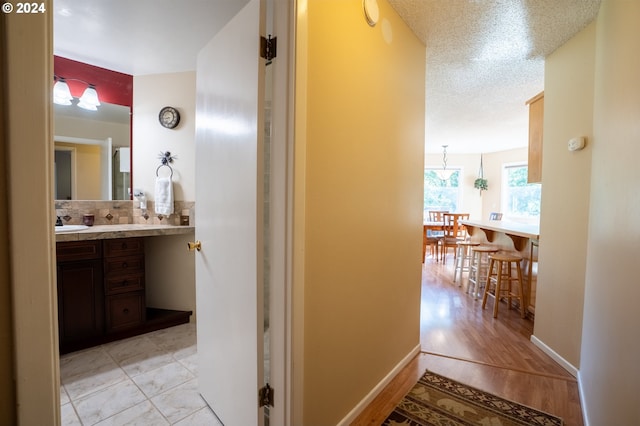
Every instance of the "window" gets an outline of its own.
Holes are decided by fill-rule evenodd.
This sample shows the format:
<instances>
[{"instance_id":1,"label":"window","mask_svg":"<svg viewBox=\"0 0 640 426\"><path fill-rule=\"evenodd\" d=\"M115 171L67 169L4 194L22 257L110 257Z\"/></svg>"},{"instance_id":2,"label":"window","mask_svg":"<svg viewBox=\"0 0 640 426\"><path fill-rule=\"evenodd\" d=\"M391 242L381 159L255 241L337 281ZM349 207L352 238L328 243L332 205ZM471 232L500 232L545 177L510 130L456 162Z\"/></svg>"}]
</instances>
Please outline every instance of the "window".
<instances>
[{"instance_id":1,"label":"window","mask_svg":"<svg viewBox=\"0 0 640 426\"><path fill-rule=\"evenodd\" d=\"M460 204L460 195L461 193L459 183L462 173L460 169L452 169L454 171L449 179L445 181L441 179L437 176L435 168L426 168L424 174L424 217L428 219L428 211L433 210L447 210L451 212L455 212Z\"/></svg>"},{"instance_id":2,"label":"window","mask_svg":"<svg viewBox=\"0 0 640 426\"><path fill-rule=\"evenodd\" d=\"M502 200L502 209L505 216L516 218L537 218L540 214L540 206L541 184L527 184L527 176L528 168L526 164L510 164L504 166L503 171Z\"/></svg>"}]
</instances>

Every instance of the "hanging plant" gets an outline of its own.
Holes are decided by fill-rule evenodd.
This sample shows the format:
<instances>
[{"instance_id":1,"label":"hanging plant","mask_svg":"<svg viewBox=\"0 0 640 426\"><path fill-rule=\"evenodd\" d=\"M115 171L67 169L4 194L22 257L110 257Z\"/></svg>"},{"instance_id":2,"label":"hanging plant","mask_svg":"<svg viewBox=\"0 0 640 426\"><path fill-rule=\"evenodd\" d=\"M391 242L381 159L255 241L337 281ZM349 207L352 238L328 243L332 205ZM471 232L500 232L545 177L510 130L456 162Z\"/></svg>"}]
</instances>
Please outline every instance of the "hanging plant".
<instances>
[{"instance_id":1,"label":"hanging plant","mask_svg":"<svg viewBox=\"0 0 640 426\"><path fill-rule=\"evenodd\" d=\"M482 191L488 189L488 180L483 177L483 162L482 153L481 155L480 167L479 170L478 177L474 182L474 188L479 189L480 191L480 195L482 195Z\"/></svg>"},{"instance_id":2,"label":"hanging plant","mask_svg":"<svg viewBox=\"0 0 640 426\"><path fill-rule=\"evenodd\" d=\"M489 189L488 188L488 183L487 179L481 178L477 178L474 182L474 188L479 189L480 191Z\"/></svg>"}]
</instances>

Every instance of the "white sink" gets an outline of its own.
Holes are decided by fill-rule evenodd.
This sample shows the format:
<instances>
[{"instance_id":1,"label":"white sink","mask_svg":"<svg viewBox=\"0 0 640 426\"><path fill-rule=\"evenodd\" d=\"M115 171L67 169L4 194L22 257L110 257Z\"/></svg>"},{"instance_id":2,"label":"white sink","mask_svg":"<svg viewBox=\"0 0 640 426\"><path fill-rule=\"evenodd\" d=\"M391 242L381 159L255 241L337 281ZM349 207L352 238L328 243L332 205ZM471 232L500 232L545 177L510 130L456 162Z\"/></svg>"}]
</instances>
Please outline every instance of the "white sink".
<instances>
[{"instance_id":1,"label":"white sink","mask_svg":"<svg viewBox=\"0 0 640 426\"><path fill-rule=\"evenodd\" d=\"M74 232L84 230L90 228L86 225L65 225L61 226L57 226L55 227L55 231L56 233L69 232Z\"/></svg>"}]
</instances>

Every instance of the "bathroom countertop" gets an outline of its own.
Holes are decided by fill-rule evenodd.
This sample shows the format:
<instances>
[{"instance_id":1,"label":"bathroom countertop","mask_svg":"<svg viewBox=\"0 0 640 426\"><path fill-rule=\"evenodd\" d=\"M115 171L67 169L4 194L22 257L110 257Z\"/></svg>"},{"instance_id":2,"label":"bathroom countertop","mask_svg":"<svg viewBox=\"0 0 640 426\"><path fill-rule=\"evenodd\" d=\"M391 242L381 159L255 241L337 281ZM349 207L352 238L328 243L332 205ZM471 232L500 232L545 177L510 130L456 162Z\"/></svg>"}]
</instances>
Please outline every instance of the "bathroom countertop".
<instances>
[{"instance_id":1,"label":"bathroom countertop","mask_svg":"<svg viewBox=\"0 0 640 426\"><path fill-rule=\"evenodd\" d=\"M124 224L120 225L98 225L90 227L87 229L77 231L56 233L56 242L91 240L154 236L160 236L186 234L193 232L196 228L192 226L158 225L133 224Z\"/></svg>"}]
</instances>

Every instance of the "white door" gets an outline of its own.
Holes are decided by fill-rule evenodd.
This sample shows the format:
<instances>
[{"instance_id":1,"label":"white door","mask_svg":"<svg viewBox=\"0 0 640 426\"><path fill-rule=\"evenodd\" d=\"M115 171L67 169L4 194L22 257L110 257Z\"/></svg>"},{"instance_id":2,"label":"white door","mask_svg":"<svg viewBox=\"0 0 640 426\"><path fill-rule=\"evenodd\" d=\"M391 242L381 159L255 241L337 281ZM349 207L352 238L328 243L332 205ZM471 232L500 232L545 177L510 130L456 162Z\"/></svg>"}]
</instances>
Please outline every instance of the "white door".
<instances>
[{"instance_id":1,"label":"white door","mask_svg":"<svg viewBox=\"0 0 640 426\"><path fill-rule=\"evenodd\" d=\"M259 57L260 29L263 12L260 0L252 0L199 52L197 70L196 140L196 198L197 202L196 237L201 243L201 250L196 257L197 334L199 362L198 370L200 393L225 426L263 425L263 410L258 408L257 393L263 382L262 218L263 177L262 173L264 68L266 62Z\"/></svg>"}]
</instances>

